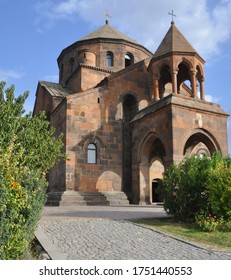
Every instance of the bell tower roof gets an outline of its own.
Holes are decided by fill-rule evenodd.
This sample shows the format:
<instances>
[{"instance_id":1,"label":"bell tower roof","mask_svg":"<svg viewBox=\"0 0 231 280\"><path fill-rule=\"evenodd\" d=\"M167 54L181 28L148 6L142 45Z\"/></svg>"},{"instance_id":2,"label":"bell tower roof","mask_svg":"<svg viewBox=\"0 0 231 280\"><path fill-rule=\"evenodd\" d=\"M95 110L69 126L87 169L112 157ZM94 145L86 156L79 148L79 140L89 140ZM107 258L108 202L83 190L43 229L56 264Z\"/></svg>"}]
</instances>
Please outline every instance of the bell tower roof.
<instances>
[{"instance_id":1,"label":"bell tower roof","mask_svg":"<svg viewBox=\"0 0 231 280\"><path fill-rule=\"evenodd\" d=\"M173 21L172 21L169 29L153 56L154 58L166 55L166 54L175 53L193 53L199 55L197 52L188 41L175 25Z\"/></svg>"}]
</instances>

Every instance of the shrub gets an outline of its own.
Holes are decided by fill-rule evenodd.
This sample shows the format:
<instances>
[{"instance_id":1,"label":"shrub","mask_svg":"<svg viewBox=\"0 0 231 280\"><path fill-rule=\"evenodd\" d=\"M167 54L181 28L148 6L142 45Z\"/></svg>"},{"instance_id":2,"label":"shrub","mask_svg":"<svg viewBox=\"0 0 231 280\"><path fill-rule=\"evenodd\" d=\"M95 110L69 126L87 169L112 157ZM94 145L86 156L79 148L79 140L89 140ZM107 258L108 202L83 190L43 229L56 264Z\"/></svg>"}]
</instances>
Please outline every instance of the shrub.
<instances>
[{"instance_id":1,"label":"shrub","mask_svg":"<svg viewBox=\"0 0 231 280\"><path fill-rule=\"evenodd\" d=\"M189 157L184 160L178 165L174 164L165 172L163 180L161 184L164 190L164 207L168 214L173 215L176 220L183 221L189 221L194 220L195 214L202 209L204 209L207 198L207 192L205 188L205 184L207 173L207 168L209 163L207 158L201 159L194 157Z\"/></svg>"},{"instance_id":2,"label":"shrub","mask_svg":"<svg viewBox=\"0 0 231 280\"><path fill-rule=\"evenodd\" d=\"M58 160L64 158L61 149L63 145L61 140L62 136L55 137L55 130L49 127L49 122L45 120L45 114L43 113L32 118L32 115L24 115L23 105L28 95L28 92L17 98L14 97L14 87L12 86L5 90L5 83L1 82L0 87L0 183L0 259L24 259L29 249L34 236L33 234L46 198L46 191L47 183L45 177L48 170L55 165Z\"/></svg>"},{"instance_id":3,"label":"shrub","mask_svg":"<svg viewBox=\"0 0 231 280\"><path fill-rule=\"evenodd\" d=\"M201 228L208 231L223 229L228 230L231 218L231 161L230 157L223 157L218 153L214 153L211 158L206 157L200 158L192 156L185 159L178 165L173 164L165 173L162 183L162 186L164 190L164 209L178 221L196 221Z\"/></svg>"},{"instance_id":4,"label":"shrub","mask_svg":"<svg viewBox=\"0 0 231 280\"><path fill-rule=\"evenodd\" d=\"M208 170L208 176L206 182L206 188L208 192L208 208L214 213L216 213L224 217L224 219L228 221L231 217L231 159L228 157L223 157L219 154L216 154L212 157L210 166Z\"/></svg>"}]
</instances>

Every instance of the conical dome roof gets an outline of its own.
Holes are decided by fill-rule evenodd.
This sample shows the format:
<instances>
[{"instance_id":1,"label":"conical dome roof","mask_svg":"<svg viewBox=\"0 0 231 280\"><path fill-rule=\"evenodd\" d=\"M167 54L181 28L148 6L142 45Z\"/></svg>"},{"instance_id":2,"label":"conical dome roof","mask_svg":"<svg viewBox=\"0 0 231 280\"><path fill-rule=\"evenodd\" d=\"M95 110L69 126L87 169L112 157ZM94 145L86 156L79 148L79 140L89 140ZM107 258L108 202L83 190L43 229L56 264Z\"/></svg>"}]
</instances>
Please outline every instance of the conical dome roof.
<instances>
[{"instance_id":1,"label":"conical dome roof","mask_svg":"<svg viewBox=\"0 0 231 280\"><path fill-rule=\"evenodd\" d=\"M154 58L162 56L166 54L174 52L187 53L195 53L199 54L197 52L183 35L178 29L172 21L171 26L162 41L154 54Z\"/></svg>"},{"instance_id":2,"label":"conical dome roof","mask_svg":"<svg viewBox=\"0 0 231 280\"><path fill-rule=\"evenodd\" d=\"M123 40L134 44L138 44L137 42L126 35L120 32L109 25L108 21L106 21L105 25L104 25L95 31L85 36L78 41L81 41L95 39L99 38L106 39L112 39Z\"/></svg>"}]
</instances>

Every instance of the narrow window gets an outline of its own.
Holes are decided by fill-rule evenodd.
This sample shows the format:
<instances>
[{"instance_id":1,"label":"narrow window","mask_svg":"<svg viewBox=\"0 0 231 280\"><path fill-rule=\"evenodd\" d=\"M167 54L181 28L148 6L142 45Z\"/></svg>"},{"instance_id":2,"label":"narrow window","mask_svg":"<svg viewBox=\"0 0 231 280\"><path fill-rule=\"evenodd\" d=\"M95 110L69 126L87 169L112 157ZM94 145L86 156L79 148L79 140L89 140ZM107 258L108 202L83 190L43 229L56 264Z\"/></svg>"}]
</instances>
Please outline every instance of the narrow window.
<instances>
[{"instance_id":1,"label":"narrow window","mask_svg":"<svg viewBox=\"0 0 231 280\"><path fill-rule=\"evenodd\" d=\"M113 66L113 53L109 52L107 52L106 55L106 66L111 66L109 67Z\"/></svg>"},{"instance_id":2,"label":"narrow window","mask_svg":"<svg viewBox=\"0 0 231 280\"><path fill-rule=\"evenodd\" d=\"M91 143L88 145L87 152L87 163L92 164L96 164L97 162L97 149L95 144Z\"/></svg>"},{"instance_id":3,"label":"narrow window","mask_svg":"<svg viewBox=\"0 0 231 280\"><path fill-rule=\"evenodd\" d=\"M125 67L127 67L133 64L133 59L134 61L133 56L133 55L129 53L128 52L125 56Z\"/></svg>"}]
</instances>

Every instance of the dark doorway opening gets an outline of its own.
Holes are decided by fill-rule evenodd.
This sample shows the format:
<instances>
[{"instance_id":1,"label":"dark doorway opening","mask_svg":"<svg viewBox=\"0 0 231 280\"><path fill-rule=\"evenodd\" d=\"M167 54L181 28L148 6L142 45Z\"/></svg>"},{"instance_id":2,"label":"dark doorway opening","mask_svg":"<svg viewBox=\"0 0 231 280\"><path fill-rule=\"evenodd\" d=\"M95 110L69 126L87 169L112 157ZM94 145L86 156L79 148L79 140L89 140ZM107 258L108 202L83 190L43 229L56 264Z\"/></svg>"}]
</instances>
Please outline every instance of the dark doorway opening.
<instances>
[{"instance_id":1,"label":"dark doorway opening","mask_svg":"<svg viewBox=\"0 0 231 280\"><path fill-rule=\"evenodd\" d=\"M160 193L158 188L159 186L160 179L154 179L152 182L152 203L162 202L163 200L161 193Z\"/></svg>"}]
</instances>

